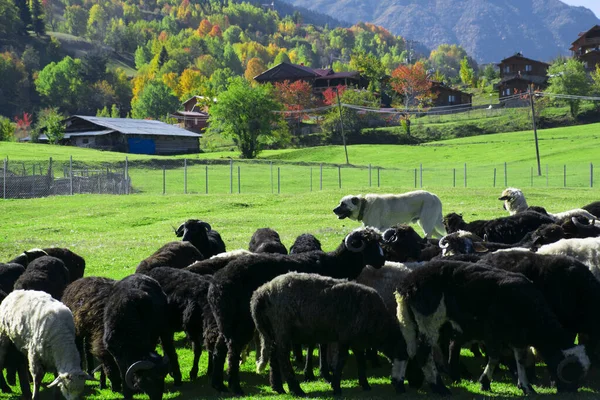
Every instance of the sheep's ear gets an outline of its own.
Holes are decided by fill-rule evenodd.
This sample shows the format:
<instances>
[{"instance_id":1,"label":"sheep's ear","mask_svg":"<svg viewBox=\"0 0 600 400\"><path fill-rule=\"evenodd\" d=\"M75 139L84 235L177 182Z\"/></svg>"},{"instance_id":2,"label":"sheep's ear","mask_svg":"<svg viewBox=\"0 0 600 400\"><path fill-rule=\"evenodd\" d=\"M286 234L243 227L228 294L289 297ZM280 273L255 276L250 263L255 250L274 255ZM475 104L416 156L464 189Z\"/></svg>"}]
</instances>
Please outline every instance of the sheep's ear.
<instances>
[{"instance_id":1,"label":"sheep's ear","mask_svg":"<svg viewBox=\"0 0 600 400\"><path fill-rule=\"evenodd\" d=\"M360 200L359 199L358 197L353 197L352 196L351 201L353 205L358 205Z\"/></svg>"}]
</instances>

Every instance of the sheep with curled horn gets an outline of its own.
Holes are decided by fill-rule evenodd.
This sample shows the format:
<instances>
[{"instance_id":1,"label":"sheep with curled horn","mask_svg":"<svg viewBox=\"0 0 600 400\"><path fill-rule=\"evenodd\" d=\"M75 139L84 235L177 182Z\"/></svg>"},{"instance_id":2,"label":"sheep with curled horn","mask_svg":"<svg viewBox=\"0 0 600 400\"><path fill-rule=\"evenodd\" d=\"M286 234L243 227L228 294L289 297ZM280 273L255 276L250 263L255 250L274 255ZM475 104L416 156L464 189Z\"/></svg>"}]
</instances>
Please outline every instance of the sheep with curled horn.
<instances>
[{"instance_id":1,"label":"sheep with curled horn","mask_svg":"<svg viewBox=\"0 0 600 400\"><path fill-rule=\"evenodd\" d=\"M383 240L382 245L386 258L389 261L404 263L405 262L427 261L441 253L438 245L439 241L436 239L429 239L421 238L410 225L399 224L386 230L382 235Z\"/></svg>"},{"instance_id":2,"label":"sheep with curled horn","mask_svg":"<svg viewBox=\"0 0 600 400\"><path fill-rule=\"evenodd\" d=\"M230 263L223 269L215 273L214 280L209 289L208 300L218 325L220 333L216 348L216 354L212 378L212 386L219 391L228 390L223 383L223 370L226 352L228 354L229 376L229 389L238 395L242 393L239 377L239 364L240 354L245 345L252 340L255 328L251 318L249 306L252 293L261 285L280 275L293 271L319 274L336 278L355 279L367 264L377 268L381 267L385 261L380 245L381 235L371 228L362 228L349 233L337 249L330 253L315 251L291 255L269 254L254 254L243 256Z\"/></svg>"}]
</instances>

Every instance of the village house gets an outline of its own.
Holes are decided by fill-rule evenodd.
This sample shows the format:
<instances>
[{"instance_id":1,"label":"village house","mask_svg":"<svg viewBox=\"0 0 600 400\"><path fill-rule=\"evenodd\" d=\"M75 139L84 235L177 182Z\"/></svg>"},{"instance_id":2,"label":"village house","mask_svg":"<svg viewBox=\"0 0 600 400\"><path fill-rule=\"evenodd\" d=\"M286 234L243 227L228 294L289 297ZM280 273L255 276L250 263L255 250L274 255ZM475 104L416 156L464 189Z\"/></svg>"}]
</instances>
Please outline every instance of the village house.
<instances>
[{"instance_id":1,"label":"village house","mask_svg":"<svg viewBox=\"0 0 600 400\"><path fill-rule=\"evenodd\" d=\"M531 59L524 57L522 53L517 53L504 59L498 64L500 69L500 82L494 86L499 90L499 97L501 101L505 98L520 93L526 93L531 85L536 89L544 89L547 85L548 78L547 71L550 65L547 63Z\"/></svg>"},{"instance_id":2,"label":"village house","mask_svg":"<svg viewBox=\"0 0 600 400\"><path fill-rule=\"evenodd\" d=\"M312 85L314 94L319 94L331 87L342 85L359 89L363 89L368 87L369 81L358 72L356 71L341 72L335 73L332 68L315 69L301 65L282 62L259 75L253 78L259 83L292 81L302 80L308 82Z\"/></svg>"},{"instance_id":3,"label":"village house","mask_svg":"<svg viewBox=\"0 0 600 400\"><path fill-rule=\"evenodd\" d=\"M570 49L573 53L573 57L577 59L583 63L587 71L591 72L595 70L597 65L600 65L600 25L596 25L585 32L580 33L578 39L573 42Z\"/></svg>"},{"instance_id":4,"label":"village house","mask_svg":"<svg viewBox=\"0 0 600 400\"><path fill-rule=\"evenodd\" d=\"M183 106L184 110L177 111L170 115L177 120L180 126L187 130L199 133L205 130L208 125L208 120L209 116L208 112L207 97L195 95L183 102ZM212 100L216 102L216 99Z\"/></svg>"},{"instance_id":5,"label":"village house","mask_svg":"<svg viewBox=\"0 0 600 400\"><path fill-rule=\"evenodd\" d=\"M435 96L433 103L433 107L453 107L453 109L463 109L463 107L457 107L462 105L467 108L472 106L472 94L467 93L457 89L455 89L447 85L443 82L432 81L431 91Z\"/></svg>"},{"instance_id":6,"label":"village house","mask_svg":"<svg viewBox=\"0 0 600 400\"><path fill-rule=\"evenodd\" d=\"M199 153L199 140L202 135L160 121L119 118L112 118L75 115L65 119L65 133L61 144L112 151L139 154L154 154L158 155ZM49 140L43 133L38 140L43 143ZM29 137L23 140L28 141Z\"/></svg>"}]
</instances>

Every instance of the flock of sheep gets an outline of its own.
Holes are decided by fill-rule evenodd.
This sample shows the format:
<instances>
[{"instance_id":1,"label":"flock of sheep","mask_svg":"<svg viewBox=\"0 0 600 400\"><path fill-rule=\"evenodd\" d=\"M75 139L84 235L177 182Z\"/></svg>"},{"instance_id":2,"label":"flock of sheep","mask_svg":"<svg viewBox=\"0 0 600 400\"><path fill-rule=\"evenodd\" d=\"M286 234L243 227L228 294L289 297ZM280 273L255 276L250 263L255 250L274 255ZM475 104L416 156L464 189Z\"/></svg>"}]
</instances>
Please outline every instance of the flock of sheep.
<instances>
[{"instance_id":1,"label":"flock of sheep","mask_svg":"<svg viewBox=\"0 0 600 400\"><path fill-rule=\"evenodd\" d=\"M204 372L216 391L243 394L238 367L249 345L255 345L257 374L269 365L269 384L276 393L285 393L284 382L294 395L304 395L290 358L304 364L304 380L313 380L313 350L318 347L320 375L330 383L334 394L341 394L340 377L350 350L356 358L359 385L368 391L367 361L377 362L379 352L391 361L391 384L398 393L427 383L433 393L450 394L441 375L453 380L470 378L460 360L460 349L468 346L477 354L485 353L486 364L478 379L483 390L489 390L495 368L501 363L507 365L524 394L534 393L535 363L539 357L546 363L551 382L559 392L577 390L600 355L600 319L597 314L600 302L600 202L553 215L541 207L528 206L520 189L508 188L500 197L510 215L496 219L466 222L455 212L443 217L444 230L438 226L438 197L419 190L393 199L398 214L409 221L388 220L389 228L365 226L349 233L332 252L323 252L319 240L310 234L300 235L288 251L276 231L266 227L255 231L247 249L228 251L219 233L203 220L186 220L175 232L181 240L170 242L139 263L134 274L117 281L101 277L84 277L85 259L66 248L33 249L0 266L0 372L0 390L10 392L18 375L24 397L38 399L45 371L56 373L50 387L57 387L68 400L79 397L95 372L100 371L100 388L106 388L108 377L111 389L129 399L139 391L154 399L162 399L165 375L170 374L178 387L183 379L172 335L184 331L195 355L189 375L191 382ZM393 215L393 209L375 210L381 203L366 205L361 197L347 196L334 211L340 218L347 217L361 221L364 215ZM409 226L398 222L413 222L424 217L434 233L447 233L439 239L422 238ZM209 354L207 371L199 371L199 359L203 350ZM430 217L423 205L434 204L436 216ZM424 202L414 200L425 196L431 200ZM163 356L155 351L160 342Z\"/></svg>"}]
</instances>

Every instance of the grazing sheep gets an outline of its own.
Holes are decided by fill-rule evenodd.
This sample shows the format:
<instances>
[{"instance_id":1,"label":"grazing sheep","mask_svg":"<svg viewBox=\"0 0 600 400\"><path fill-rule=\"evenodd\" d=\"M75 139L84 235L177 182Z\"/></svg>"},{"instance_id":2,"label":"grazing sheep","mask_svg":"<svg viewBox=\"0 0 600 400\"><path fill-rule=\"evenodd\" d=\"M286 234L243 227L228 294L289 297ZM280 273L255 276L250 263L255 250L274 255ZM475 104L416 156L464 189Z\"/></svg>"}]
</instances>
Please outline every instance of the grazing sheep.
<instances>
[{"instance_id":1,"label":"grazing sheep","mask_svg":"<svg viewBox=\"0 0 600 400\"><path fill-rule=\"evenodd\" d=\"M374 289L355 283L313 274L291 272L279 276L261 286L253 293L250 305L253 319L264 343L269 348L271 368L271 386L277 393L284 393L280 372L284 375L290 391L299 396L306 395L295 378L289 356L290 342L311 341L317 343L337 343L339 350L338 359L333 371L331 384L334 394L341 394L340 384L341 374L349 349L352 348L357 357L359 381L364 390L370 390L366 375L364 350L371 347L379 349L393 362L392 382L397 392L404 392L404 374L407 358L406 345L397 321L386 309L382 299Z\"/></svg>"},{"instance_id":2,"label":"grazing sheep","mask_svg":"<svg viewBox=\"0 0 600 400\"><path fill-rule=\"evenodd\" d=\"M194 219L189 219L179 226L175 233L178 237L182 237L182 241L187 241L191 243L202 253L205 258L209 258L220 253L224 253L226 251L226 247L220 235L217 231L212 230L211 225L202 221Z\"/></svg>"},{"instance_id":3,"label":"grazing sheep","mask_svg":"<svg viewBox=\"0 0 600 400\"><path fill-rule=\"evenodd\" d=\"M6 294L12 292L14 285L17 280L25 271L25 267L20 264L16 263L0 263L0 290Z\"/></svg>"},{"instance_id":4,"label":"grazing sheep","mask_svg":"<svg viewBox=\"0 0 600 400\"><path fill-rule=\"evenodd\" d=\"M363 228L354 231L347 236L336 250L330 253L316 251L291 255L269 254L255 254L242 256L214 274L214 281L209 288L208 299L216 319L221 334L217 347L212 382L213 387L218 390L226 390L223 381L223 369L225 357L219 350L225 342L228 350L229 389L238 394L243 393L239 381L239 357L245 345L252 339L254 332L254 324L251 317L249 307L251 294L255 289L279 275L292 271L322 274L336 278L356 278L365 266L381 267L384 263L383 252L379 244L380 234L369 228Z\"/></svg>"},{"instance_id":5,"label":"grazing sheep","mask_svg":"<svg viewBox=\"0 0 600 400\"><path fill-rule=\"evenodd\" d=\"M110 379L113 392L120 392L122 383L119 371L114 359L107 350L103 340L104 332L104 318L105 308L110 294L116 281L112 279L100 277L87 277L79 279L68 285L64 292L61 301L72 311L75 327L77 348L86 361L88 374L93 370L93 356L97 358L102 365L100 384L101 389L106 388L106 376Z\"/></svg>"},{"instance_id":6,"label":"grazing sheep","mask_svg":"<svg viewBox=\"0 0 600 400\"><path fill-rule=\"evenodd\" d=\"M279 234L274 230L270 228L260 228L254 232L250 240L248 251L255 253L269 253L288 254L286 247L282 243Z\"/></svg>"},{"instance_id":7,"label":"grazing sheep","mask_svg":"<svg viewBox=\"0 0 600 400\"><path fill-rule=\"evenodd\" d=\"M237 249L229 252L221 253L211 257L210 259L198 261L184 268L186 270L201 275L211 275L228 265L231 262L243 255L252 254L250 251L243 249Z\"/></svg>"},{"instance_id":8,"label":"grazing sheep","mask_svg":"<svg viewBox=\"0 0 600 400\"><path fill-rule=\"evenodd\" d=\"M177 242L170 242L164 245L153 254L139 263L136 269L136 273L146 273L152 269L158 267L168 267L182 269L192 264L197 261L204 260L204 256L192 243L184 241Z\"/></svg>"},{"instance_id":9,"label":"grazing sheep","mask_svg":"<svg viewBox=\"0 0 600 400\"><path fill-rule=\"evenodd\" d=\"M55 257L47 256L43 256L30 262L24 273L20 275L14 285L14 289L35 290L43 291L50 294L55 299L60 300L64 290L70 281L69 277L69 273L63 261Z\"/></svg>"},{"instance_id":10,"label":"grazing sheep","mask_svg":"<svg viewBox=\"0 0 600 400\"><path fill-rule=\"evenodd\" d=\"M404 262L427 261L440 254L441 250L438 244L438 240L429 240L421 238L411 226L400 224L385 231L382 235L383 240L382 247L387 260L390 261L404 263Z\"/></svg>"},{"instance_id":11,"label":"grazing sheep","mask_svg":"<svg viewBox=\"0 0 600 400\"><path fill-rule=\"evenodd\" d=\"M417 354L417 337L423 337L427 346L432 349L440 346L440 328L447 323L464 341L481 340L485 345L489 361L479 380L483 390L489 390L493 372L505 347L510 347L514 353L518 374L518 385L526 395L536 392L527 380L523 361L529 346L534 346L547 364L550 375L555 382L559 392L576 390L589 368L590 362L583 346L573 346L573 335L564 329L541 293L529 279L522 275L483 265L450 261L433 261L409 274L403 282L397 295L397 313L407 345L409 356ZM430 349L423 371L425 378L435 393L450 394L443 383L433 360L433 354Z\"/></svg>"},{"instance_id":12,"label":"grazing sheep","mask_svg":"<svg viewBox=\"0 0 600 400\"><path fill-rule=\"evenodd\" d=\"M75 329L72 314L67 307L44 292L36 291L15 290L7 296L0 305L0 371L3 367L7 348L11 341L22 352L28 356L29 370L33 378L33 400L39 399L39 390L46 369L56 369L57 378L47 387L58 387L66 399L74 399L80 396L84 389L86 379L93 379L81 370L81 363L80 356L75 344ZM29 379L26 371L20 371L19 376L23 394L27 397L31 395L29 388Z\"/></svg>"},{"instance_id":13,"label":"grazing sheep","mask_svg":"<svg viewBox=\"0 0 600 400\"><path fill-rule=\"evenodd\" d=\"M164 389L164 380L169 365L177 386L182 383L176 354L173 343L173 336L169 327L167 314L168 306L167 298L157 281L143 274L135 274L124 278L114 284L105 306L104 321L104 345L117 364L123 384L123 395L126 400L130 400L137 389L147 394L151 400L161 400ZM159 338L166 358L160 357L155 351Z\"/></svg>"},{"instance_id":14,"label":"grazing sheep","mask_svg":"<svg viewBox=\"0 0 600 400\"><path fill-rule=\"evenodd\" d=\"M512 215L522 212L524 212L532 208L528 206L523 193L520 189L512 188L506 188L498 199L504 201L504 208ZM582 208L578 208L558 213L546 213L558 223L561 223L565 220L575 216L582 216L589 219L596 219L595 215Z\"/></svg>"},{"instance_id":15,"label":"grazing sheep","mask_svg":"<svg viewBox=\"0 0 600 400\"><path fill-rule=\"evenodd\" d=\"M589 238L581 238L563 239L553 243L542 246L537 251L538 254L559 255L563 255L572 257L578 260L587 266L598 281L600 281L600 237L591 237Z\"/></svg>"},{"instance_id":16,"label":"grazing sheep","mask_svg":"<svg viewBox=\"0 0 600 400\"><path fill-rule=\"evenodd\" d=\"M302 253L310 251L322 251L322 247L320 242L315 236L311 234L306 233L298 236L290 248L290 254Z\"/></svg>"},{"instance_id":17,"label":"grazing sheep","mask_svg":"<svg viewBox=\"0 0 600 400\"><path fill-rule=\"evenodd\" d=\"M449 234L460 230L471 232L482 238L486 237L488 241L509 244L513 244L520 241L530 232L534 231L542 225L555 222L551 217L535 212L523 212L518 214L491 220L478 220L468 223L465 222L461 215L454 213L447 214L444 218L444 223Z\"/></svg>"},{"instance_id":18,"label":"grazing sheep","mask_svg":"<svg viewBox=\"0 0 600 400\"><path fill-rule=\"evenodd\" d=\"M597 218L595 219L600 219L600 201L596 201L586 205L581 208L593 214Z\"/></svg>"},{"instance_id":19,"label":"grazing sheep","mask_svg":"<svg viewBox=\"0 0 600 400\"><path fill-rule=\"evenodd\" d=\"M27 267L29 263L38 258L46 255L58 258L62 261L69 272L69 283L83 277L85 269L85 259L67 248L51 247L53 248L33 249L26 251L10 262L13 263L17 263Z\"/></svg>"},{"instance_id":20,"label":"grazing sheep","mask_svg":"<svg viewBox=\"0 0 600 400\"><path fill-rule=\"evenodd\" d=\"M200 275L188 271L165 267L151 269L147 274L158 282L167 296L168 304L169 325L173 332L184 331L188 339L192 344L194 356L190 373L190 380L196 379L198 374L198 364L202 352L204 321L204 312L207 307L210 311L207 301L207 293L212 277Z\"/></svg>"}]
</instances>

